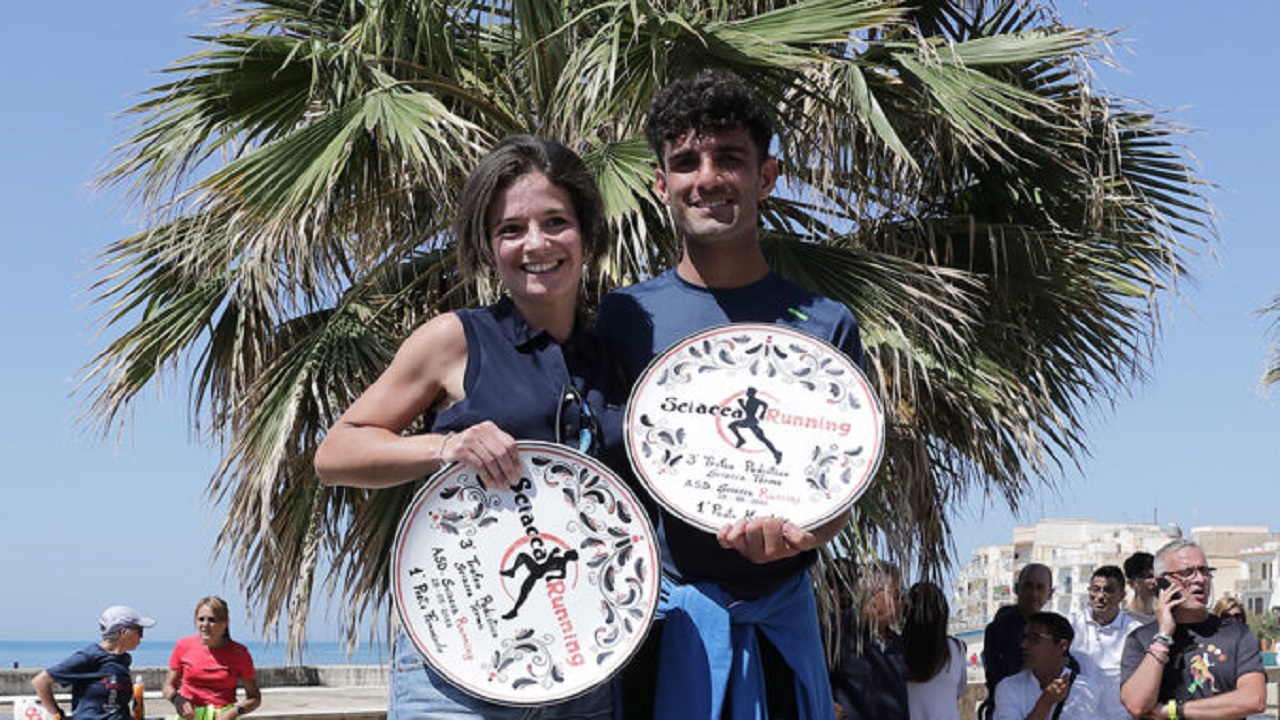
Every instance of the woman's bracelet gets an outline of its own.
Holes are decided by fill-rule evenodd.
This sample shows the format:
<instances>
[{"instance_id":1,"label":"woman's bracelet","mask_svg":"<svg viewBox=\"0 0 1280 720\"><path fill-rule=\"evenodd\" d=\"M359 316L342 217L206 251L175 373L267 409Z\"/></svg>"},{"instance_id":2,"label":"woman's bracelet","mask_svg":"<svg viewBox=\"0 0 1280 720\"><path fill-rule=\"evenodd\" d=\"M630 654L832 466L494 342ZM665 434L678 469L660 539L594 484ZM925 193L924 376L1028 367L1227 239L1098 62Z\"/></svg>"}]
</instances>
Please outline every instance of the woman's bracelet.
<instances>
[{"instance_id":1,"label":"woman's bracelet","mask_svg":"<svg viewBox=\"0 0 1280 720\"><path fill-rule=\"evenodd\" d=\"M1150 650L1146 650L1146 654L1154 658L1159 664L1163 665L1167 664L1167 657L1162 657L1158 655Z\"/></svg>"},{"instance_id":2,"label":"woman's bracelet","mask_svg":"<svg viewBox=\"0 0 1280 720\"><path fill-rule=\"evenodd\" d=\"M237 717L243 716L247 714L245 710L242 705L238 704L235 707Z\"/></svg>"},{"instance_id":3,"label":"woman's bracelet","mask_svg":"<svg viewBox=\"0 0 1280 720\"><path fill-rule=\"evenodd\" d=\"M444 457L444 449L454 433L451 430L450 432L446 432L442 440L438 449L438 461L443 464L447 462Z\"/></svg>"}]
</instances>

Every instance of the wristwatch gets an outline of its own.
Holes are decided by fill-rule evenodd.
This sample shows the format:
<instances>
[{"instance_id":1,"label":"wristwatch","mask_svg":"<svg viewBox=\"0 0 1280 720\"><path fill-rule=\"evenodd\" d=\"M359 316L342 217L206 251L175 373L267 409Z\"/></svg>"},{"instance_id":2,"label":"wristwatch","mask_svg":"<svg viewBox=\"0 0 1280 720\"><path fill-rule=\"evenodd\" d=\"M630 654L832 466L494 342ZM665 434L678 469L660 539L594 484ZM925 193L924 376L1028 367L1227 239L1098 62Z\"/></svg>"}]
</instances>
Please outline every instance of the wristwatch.
<instances>
[{"instance_id":1,"label":"wristwatch","mask_svg":"<svg viewBox=\"0 0 1280 720\"><path fill-rule=\"evenodd\" d=\"M1152 639L1153 642L1162 644L1167 647L1171 647L1175 643L1171 635L1161 632L1157 632Z\"/></svg>"}]
</instances>

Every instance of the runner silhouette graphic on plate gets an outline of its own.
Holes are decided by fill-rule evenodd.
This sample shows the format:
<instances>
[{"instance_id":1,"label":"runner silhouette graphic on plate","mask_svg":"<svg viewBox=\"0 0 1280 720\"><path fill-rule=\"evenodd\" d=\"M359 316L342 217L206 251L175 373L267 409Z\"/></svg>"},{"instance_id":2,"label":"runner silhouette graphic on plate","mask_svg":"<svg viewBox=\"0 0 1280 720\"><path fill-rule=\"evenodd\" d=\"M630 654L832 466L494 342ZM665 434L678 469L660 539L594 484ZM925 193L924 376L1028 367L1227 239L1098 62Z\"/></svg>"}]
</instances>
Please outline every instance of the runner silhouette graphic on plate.
<instances>
[{"instance_id":1,"label":"runner silhouette graphic on plate","mask_svg":"<svg viewBox=\"0 0 1280 720\"><path fill-rule=\"evenodd\" d=\"M561 548L555 547L543 562L539 563L528 553L521 552L510 567L499 571L501 575L507 577L514 577L517 570L523 565L529 571L522 583L515 605L501 618L509 620L514 618L539 579L555 580L565 578L567 564L578 559L577 550L570 549L562 555Z\"/></svg>"},{"instance_id":2,"label":"runner silhouette graphic on plate","mask_svg":"<svg viewBox=\"0 0 1280 720\"><path fill-rule=\"evenodd\" d=\"M766 437L758 422L763 419L768 408L768 404L757 397L757 390L753 387L748 387L746 391L746 398L738 397L737 402L744 412L744 418L732 422L727 426L736 439L736 447L740 448L746 443L738 429L745 428L751 431L769 450L772 454L776 463L780 463L782 455Z\"/></svg>"}]
</instances>

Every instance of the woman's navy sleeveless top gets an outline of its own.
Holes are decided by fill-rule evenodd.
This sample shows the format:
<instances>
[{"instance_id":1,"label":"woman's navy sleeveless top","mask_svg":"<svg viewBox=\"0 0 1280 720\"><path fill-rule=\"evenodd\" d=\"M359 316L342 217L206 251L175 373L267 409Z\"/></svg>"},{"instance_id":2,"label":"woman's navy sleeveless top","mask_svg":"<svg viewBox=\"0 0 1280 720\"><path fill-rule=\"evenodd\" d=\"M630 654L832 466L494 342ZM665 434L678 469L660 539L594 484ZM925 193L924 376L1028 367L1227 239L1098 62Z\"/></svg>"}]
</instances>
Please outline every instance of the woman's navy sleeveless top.
<instances>
[{"instance_id":1,"label":"woman's navy sleeveless top","mask_svg":"<svg viewBox=\"0 0 1280 720\"><path fill-rule=\"evenodd\" d=\"M493 305L456 311L466 333L468 359L464 380L465 398L427 420L431 432L460 431L487 419L518 440L557 441L557 415L571 382L594 413L600 433L595 455L625 478L629 476L622 438L622 409L626 399L616 369L591 331L578 322L570 338L562 345L544 331L533 332L508 297ZM577 436L563 439L565 444L577 448ZM579 408L565 408L566 412L580 412Z\"/></svg>"}]
</instances>

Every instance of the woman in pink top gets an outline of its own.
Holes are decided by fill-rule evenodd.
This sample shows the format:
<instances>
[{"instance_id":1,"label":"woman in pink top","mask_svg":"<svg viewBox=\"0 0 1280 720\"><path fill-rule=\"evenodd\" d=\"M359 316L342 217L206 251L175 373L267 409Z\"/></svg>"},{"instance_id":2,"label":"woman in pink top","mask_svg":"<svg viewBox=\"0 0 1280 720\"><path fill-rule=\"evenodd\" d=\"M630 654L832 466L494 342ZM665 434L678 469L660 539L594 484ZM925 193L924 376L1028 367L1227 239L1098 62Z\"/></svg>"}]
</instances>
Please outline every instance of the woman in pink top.
<instances>
[{"instance_id":1,"label":"woman in pink top","mask_svg":"<svg viewBox=\"0 0 1280 720\"><path fill-rule=\"evenodd\" d=\"M203 720L235 720L259 707L261 699L252 658L247 648L231 639L229 631L229 617L227 603L218 596L201 598L196 607L195 616L196 635L182 638L176 644L168 663L169 669L162 691L184 720L194 720L199 713ZM237 703L237 684L243 684L246 699ZM213 713L207 716L203 708L213 708Z\"/></svg>"}]
</instances>

